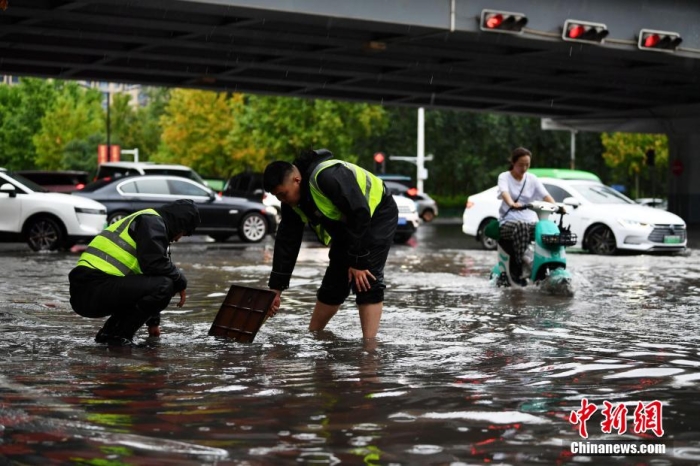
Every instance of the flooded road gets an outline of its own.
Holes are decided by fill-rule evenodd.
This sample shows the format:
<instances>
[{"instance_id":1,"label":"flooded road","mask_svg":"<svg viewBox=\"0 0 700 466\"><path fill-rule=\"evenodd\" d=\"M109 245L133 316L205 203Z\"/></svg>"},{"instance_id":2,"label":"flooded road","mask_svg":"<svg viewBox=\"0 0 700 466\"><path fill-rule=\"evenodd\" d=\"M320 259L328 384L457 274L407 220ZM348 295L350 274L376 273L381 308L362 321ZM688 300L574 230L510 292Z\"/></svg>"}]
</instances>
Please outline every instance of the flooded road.
<instances>
[{"instance_id":1,"label":"flooded road","mask_svg":"<svg viewBox=\"0 0 700 466\"><path fill-rule=\"evenodd\" d=\"M700 256L697 249L680 256L594 256L572 253L568 257L577 292L573 298L544 295L535 289L507 290L492 287L487 277L496 253L481 250L453 224L424 224L413 242L393 248L385 273L389 283L377 346L363 346L356 308L350 300L318 337L306 331L328 251L310 244L303 248L290 289L283 294L282 311L264 325L251 345L206 336L230 284L265 287L271 264L273 240L250 246L205 242L202 237L173 246L173 258L189 278L188 301L182 310L173 305L163 312L162 337L148 348L107 349L92 340L104 321L80 318L69 309L67 275L77 259L76 253L35 254L23 248L2 250L0 295L0 464L188 465L349 464L623 464L700 464L700 320L699 316ZM579 442L585 424L589 439L628 444L664 443L667 453L648 456L594 456L572 453L571 442ZM618 417L609 434L603 431L605 401L617 409ZM585 403L597 406L587 422L576 422L571 413L583 415ZM136 340L146 340L143 329Z\"/></svg>"}]
</instances>

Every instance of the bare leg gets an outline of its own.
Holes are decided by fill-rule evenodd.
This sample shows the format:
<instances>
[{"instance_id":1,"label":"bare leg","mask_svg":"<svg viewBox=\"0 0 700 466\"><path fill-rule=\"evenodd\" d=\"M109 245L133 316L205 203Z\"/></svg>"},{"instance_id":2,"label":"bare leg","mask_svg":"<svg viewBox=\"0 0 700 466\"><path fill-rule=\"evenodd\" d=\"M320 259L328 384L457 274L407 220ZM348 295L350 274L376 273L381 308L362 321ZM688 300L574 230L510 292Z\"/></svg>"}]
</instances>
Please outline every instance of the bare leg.
<instances>
[{"instance_id":1,"label":"bare leg","mask_svg":"<svg viewBox=\"0 0 700 466\"><path fill-rule=\"evenodd\" d=\"M323 330L332 317L336 314L339 309L340 305L330 305L317 301L313 313L309 326L309 331L318 331Z\"/></svg>"},{"instance_id":2,"label":"bare leg","mask_svg":"<svg viewBox=\"0 0 700 466\"><path fill-rule=\"evenodd\" d=\"M359 312L362 330L364 339L371 339L376 337L378 330L383 308L383 302L378 303L359 305Z\"/></svg>"}]
</instances>

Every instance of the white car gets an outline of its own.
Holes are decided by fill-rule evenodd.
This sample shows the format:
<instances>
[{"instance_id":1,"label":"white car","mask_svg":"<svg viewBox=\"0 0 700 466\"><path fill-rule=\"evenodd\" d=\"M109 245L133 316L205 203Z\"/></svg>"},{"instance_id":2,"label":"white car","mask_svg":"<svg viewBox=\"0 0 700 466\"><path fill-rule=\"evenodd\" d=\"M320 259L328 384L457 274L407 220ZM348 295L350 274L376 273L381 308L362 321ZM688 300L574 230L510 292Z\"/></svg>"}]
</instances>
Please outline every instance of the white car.
<instances>
[{"instance_id":1,"label":"white car","mask_svg":"<svg viewBox=\"0 0 700 466\"><path fill-rule=\"evenodd\" d=\"M98 202L85 198L62 193L48 192L34 183L19 176L13 176L7 170L0 168L0 241L25 241L33 251L67 249L79 242L87 242L104 229L107 222L106 207Z\"/></svg>"},{"instance_id":2,"label":"white car","mask_svg":"<svg viewBox=\"0 0 700 466\"><path fill-rule=\"evenodd\" d=\"M398 207L398 223L396 232L394 236L394 243L406 243L413 235L416 231L420 223L417 207L415 202L406 197L398 195L392 195Z\"/></svg>"},{"instance_id":3,"label":"white car","mask_svg":"<svg viewBox=\"0 0 700 466\"><path fill-rule=\"evenodd\" d=\"M555 201L564 203L567 207L568 215L564 215L564 225L571 224L571 232L579 237L575 247L584 249L596 254L613 254L619 250L643 252L662 251L683 251L687 243L686 224L679 216L662 210L640 205L611 188L597 181L587 180L570 180L540 177L544 185ZM497 187L493 187L485 191L469 197L463 216L463 233L475 237L488 249L495 249L497 243L483 235L483 229L491 219L497 218L501 200L497 198ZM554 213L551 219L558 222L560 216Z\"/></svg>"}]
</instances>

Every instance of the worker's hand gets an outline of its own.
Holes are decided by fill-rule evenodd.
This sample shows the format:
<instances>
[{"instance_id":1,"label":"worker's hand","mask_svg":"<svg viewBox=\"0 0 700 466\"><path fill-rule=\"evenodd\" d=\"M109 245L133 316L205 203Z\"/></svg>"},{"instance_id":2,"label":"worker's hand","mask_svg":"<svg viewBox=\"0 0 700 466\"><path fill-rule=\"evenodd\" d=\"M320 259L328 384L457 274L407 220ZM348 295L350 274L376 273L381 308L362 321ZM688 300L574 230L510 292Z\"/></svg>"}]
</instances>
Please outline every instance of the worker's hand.
<instances>
[{"instance_id":1,"label":"worker's hand","mask_svg":"<svg viewBox=\"0 0 700 466\"><path fill-rule=\"evenodd\" d=\"M178 303L177 302L177 307L183 307L186 301L187 296L186 294L186 290L182 289L184 290L179 291L180 299Z\"/></svg>"},{"instance_id":2,"label":"worker's hand","mask_svg":"<svg viewBox=\"0 0 700 466\"><path fill-rule=\"evenodd\" d=\"M348 278L349 282L353 282L355 284L355 288L358 292L362 292L370 290L371 288L370 278L376 281L376 278L367 270L360 270L350 267L348 273Z\"/></svg>"},{"instance_id":3,"label":"worker's hand","mask_svg":"<svg viewBox=\"0 0 700 466\"><path fill-rule=\"evenodd\" d=\"M524 209L525 206L519 202L514 202L511 207L514 210L520 210Z\"/></svg>"},{"instance_id":4,"label":"worker's hand","mask_svg":"<svg viewBox=\"0 0 700 466\"><path fill-rule=\"evenodd\" d=\"M160 335L160 327L157 325L153 326L148 326L148 333L149 337L159 337Z\"/></svg>"},{"instance_id":5,"label":"worker's hand","mask_svg":"<svg viewBox=\"0 0 700 466\"><path fill-rule=\"evenodd\" d=\"M268 311L267 316L270 317L274 316L279 311L281 304L281 291L279 290L273 290L276 294L276 296Z\"/></svg>"}]
</instances>

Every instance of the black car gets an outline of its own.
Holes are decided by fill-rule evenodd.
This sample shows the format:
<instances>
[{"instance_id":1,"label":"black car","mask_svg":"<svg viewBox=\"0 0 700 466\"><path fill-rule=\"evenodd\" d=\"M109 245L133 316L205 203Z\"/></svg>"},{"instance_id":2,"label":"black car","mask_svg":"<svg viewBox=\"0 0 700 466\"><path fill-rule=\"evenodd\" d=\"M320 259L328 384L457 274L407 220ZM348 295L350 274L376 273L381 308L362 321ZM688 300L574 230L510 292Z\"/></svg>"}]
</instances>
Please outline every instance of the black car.
<instances>
[{"instance_id":1,"label":"black car","mask_svg":"<svg viewBox=\"0 0 700 466\"><path fill-rule=\"evenodd\" d=\"M221 195L235 197L242 197L253 200L262 200L265 193L263 186L263 173L257 172L242 172L231 177L226 183Z\"/></svg>"},{"instance_id":2,"label":"black car","mask_svg":"<svg viewBox=\"0 0 700 466\"><path fill-rule=\"evenodd\" d=\"M71 170L59 171L29 170L19 170L14 173L32 181L48 191L68 193L81 189L89 183L89 176L87 171L75 171Z\"/></svg>"},{"instance_id":3,"label":"black car","mask_svg":"<svg viewBox=\"0 0 700 466\"><path fill-rule=\"evenodd\" d=\"M72 194L87 197L104 204L107 208L108 221L110 224L138 210L156 207L180 199L192 199L198 206L202 222L196 233L210 236L217 241L224 241L236 233L245 242L259 242L268 234L273 234L276 230L277 224L274 213L268 211L264 204L239 198L220 197L208 188L192 180L177 176L165 175L138 175L111 180L100 180L90 184L81 191L77 191Z\"/></svg>"}]
</instances>

